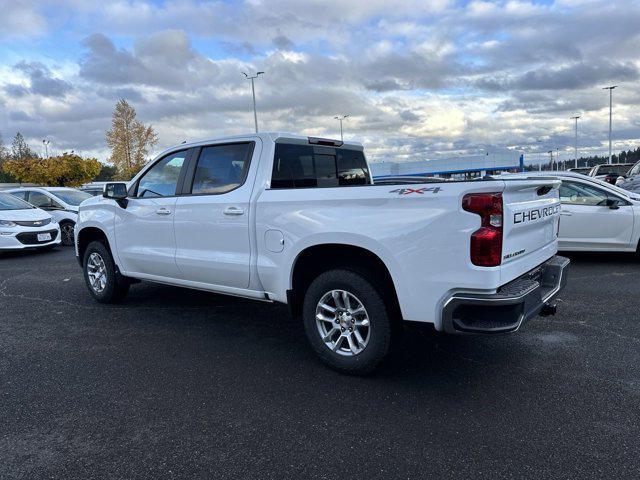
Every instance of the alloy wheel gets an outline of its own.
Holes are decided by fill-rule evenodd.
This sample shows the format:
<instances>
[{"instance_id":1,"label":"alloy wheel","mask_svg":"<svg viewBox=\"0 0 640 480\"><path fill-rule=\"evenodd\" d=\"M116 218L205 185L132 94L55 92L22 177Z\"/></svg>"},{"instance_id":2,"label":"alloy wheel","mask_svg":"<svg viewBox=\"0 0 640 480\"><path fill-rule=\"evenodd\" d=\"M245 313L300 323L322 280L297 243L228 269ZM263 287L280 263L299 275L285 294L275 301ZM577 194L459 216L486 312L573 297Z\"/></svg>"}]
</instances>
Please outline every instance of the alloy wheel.
<instances>
[{"instance_id":1,"label":"alloy wheel","mask_svg":"<svg viewBox=\"0 0 640 480\"><path fill-rule=\"evenodd\" d=\"M347 356L355 356L362 352L366 347L370 339L371 329L369 316L362 302L353 294L345 290L336 290L325 293L317 304L316 309L316 326L323 342L327 348L340 355Z\"/></svg>"},{"instance_id":2,"label":"alloy wheel","mask_svg":"<svg viewBox=\"0 0 640 480\"><path fill-rule=\"evenodd\" d=\"M88 258L86 267L87 273L91 287L95 292L99 294L105 289L107 281L107 274L105 262L99 253L93 252Z\"/></svg>"}]
</instances>

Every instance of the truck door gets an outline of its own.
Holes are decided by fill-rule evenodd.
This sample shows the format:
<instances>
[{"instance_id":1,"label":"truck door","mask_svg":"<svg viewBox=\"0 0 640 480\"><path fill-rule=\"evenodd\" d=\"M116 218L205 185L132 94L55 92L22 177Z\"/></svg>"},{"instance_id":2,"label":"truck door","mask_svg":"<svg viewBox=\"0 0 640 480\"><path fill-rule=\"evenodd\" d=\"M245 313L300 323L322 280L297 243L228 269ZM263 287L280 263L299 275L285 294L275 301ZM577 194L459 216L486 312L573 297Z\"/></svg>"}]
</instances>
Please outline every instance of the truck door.
<instances>
[{"instance_id":1,"label":"truck door","mask_svg":"<svg viewBox=\"0 0 640 480\"><path fill-rule=\"evenodd\" d=\"M117 249L125 271L164 277L175 278L179 275L175 260L176 246L174 232L176 193L180 179L188 157L189 149L171 153L157 161L138 181L133 195L129 198L126 208L116 208L115 231Z\"/></svg>"},{"instance_id":2,"label":"truck door","mask_svg":"<svg viewBox=\"0 0 640 480\"><path fill-rule=\"evenodd\" d=\"M261 139L255 138L228 143L207 145L196 149L185 179L182 195L178 197L175 210L176 260L182 278L190 281L235 288L248 288L250 275L251 244L249 223L250 219L250 198L254 183L247 178L253 179L262 147Z\"/></svg>"}]
</instances>

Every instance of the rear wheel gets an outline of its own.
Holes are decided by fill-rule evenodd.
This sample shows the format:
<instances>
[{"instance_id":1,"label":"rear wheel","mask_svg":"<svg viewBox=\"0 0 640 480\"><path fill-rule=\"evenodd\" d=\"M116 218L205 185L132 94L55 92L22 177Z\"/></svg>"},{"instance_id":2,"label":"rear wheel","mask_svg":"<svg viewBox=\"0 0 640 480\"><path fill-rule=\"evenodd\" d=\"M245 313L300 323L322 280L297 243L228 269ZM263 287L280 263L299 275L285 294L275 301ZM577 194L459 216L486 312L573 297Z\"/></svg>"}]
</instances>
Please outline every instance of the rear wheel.
<instances>
[{"instance_id":1,"label":"rear wheel","mask_svg":"<svg viewBox=\"0 0 640 480\"><path fill-rule=\"evenodd\" d=\"M71 221L64 221L60 223L60 228L62 244L66 246L73 246L75 241L74 238L75 223Z\"/></svg>"},{"instance_id":2,"label":"rear wheel","mask_svg":"<svg viewBox=\"0 0 640 480\"><path fill-rule=\"evenodd\" d=\"M378 288L361 273L344 269L323 272L311 283L305 295L303 309L303 318L306 334L313 349L324 362L333 368L350 374L365 374L371 372L384 360L390 349L392 337L392 316Z\"/></svg>"},{"instance_id":3,"label":"rear wheel","mask_svg":"<svg viewBox=\"0 0 640 480\"><path fill-rule=\"evenodd\" d=\"M85 251L83 261L83 267L85 282L90 292L97 301L103 303L114 303L119 301L127 295L130 285L128 279L119 273L108 248L101 241L94 241L89 244Z\"/></svg>"}]
</instances>

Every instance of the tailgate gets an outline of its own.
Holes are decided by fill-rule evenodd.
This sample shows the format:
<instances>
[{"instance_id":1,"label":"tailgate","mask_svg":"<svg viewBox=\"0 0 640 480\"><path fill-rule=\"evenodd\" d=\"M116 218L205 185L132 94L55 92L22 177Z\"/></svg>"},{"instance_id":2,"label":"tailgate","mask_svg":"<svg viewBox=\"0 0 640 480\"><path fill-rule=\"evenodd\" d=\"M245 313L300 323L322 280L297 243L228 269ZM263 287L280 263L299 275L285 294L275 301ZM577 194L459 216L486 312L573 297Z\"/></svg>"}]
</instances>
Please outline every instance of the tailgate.
<instances>
[{"instance_id":1,"label":"tailgate","mask_svg":"<svg viewBox=\"0 0 640 480\"><path fill-rule=\"evenodd\" d=\"M556 253L560 213L559 186L560 180L536 178L537 179L521 179L505 180L505 189L503 193L504 219L502 258L503 273L502 281L506 282L532 269Z\"/></svg>"}]
</instances>

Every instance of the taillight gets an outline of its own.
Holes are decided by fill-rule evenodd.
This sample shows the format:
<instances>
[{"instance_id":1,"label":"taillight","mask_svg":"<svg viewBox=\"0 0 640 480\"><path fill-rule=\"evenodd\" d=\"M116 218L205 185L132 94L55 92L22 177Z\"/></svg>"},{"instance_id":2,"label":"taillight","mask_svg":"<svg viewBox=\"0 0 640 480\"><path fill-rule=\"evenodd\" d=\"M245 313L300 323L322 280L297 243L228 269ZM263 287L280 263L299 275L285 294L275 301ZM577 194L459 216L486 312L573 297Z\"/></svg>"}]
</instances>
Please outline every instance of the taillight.
<instances>
[{"instance_id":1,"label":"taillight","mask_svg":"<svg viewBox=\"0 0 640 480\"><path fill-rule=\"evenodd\" d=\"M488 267L501 265L502 249L503 225L503 206L501 193L475 193L464 195L462 202L462 206L464 210L477 214L481 217L481 228L477 230L471 235L470 252L471 261L474 265Z\"/></svg>"}]
</instances>

